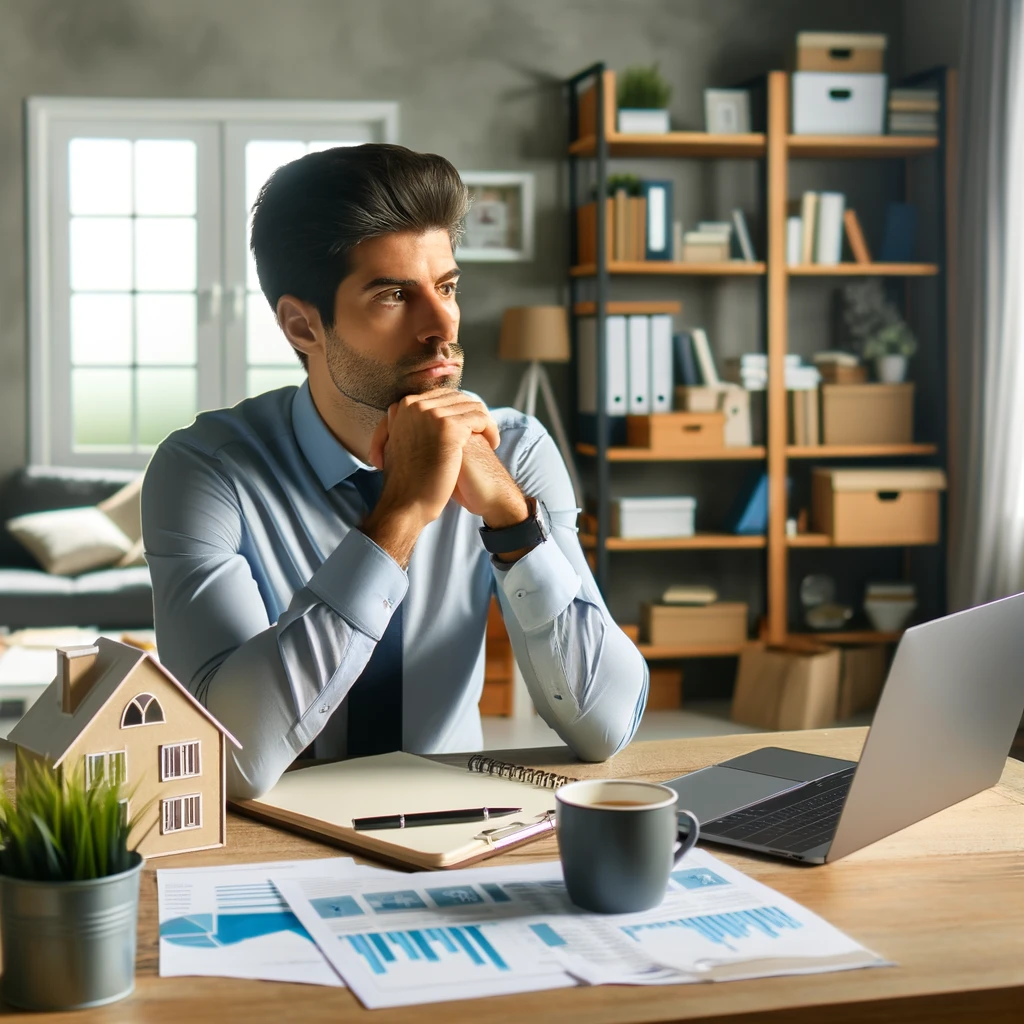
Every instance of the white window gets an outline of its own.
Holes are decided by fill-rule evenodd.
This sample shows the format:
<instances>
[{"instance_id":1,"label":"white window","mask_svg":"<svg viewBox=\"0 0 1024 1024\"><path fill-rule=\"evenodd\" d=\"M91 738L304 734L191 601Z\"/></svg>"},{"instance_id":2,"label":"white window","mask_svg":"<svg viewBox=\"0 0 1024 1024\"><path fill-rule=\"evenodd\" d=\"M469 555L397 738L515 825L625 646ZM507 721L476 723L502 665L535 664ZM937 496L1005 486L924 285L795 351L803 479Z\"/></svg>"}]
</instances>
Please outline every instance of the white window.
<instances>
[{"instance_id":1,"label":"white window","mask_svg":"<svg viewBox=\"0 0 1024 1024\"><path fill-rule=\"evenodd\" d=\"M311 151L338 145L397 140L397 104L377 103L115 100L32 98L29 103L30 454L34 463L143 467L159 441L203 409L233 404L246 396L303 380L304 374L261 293L248 246L249 212L260 186L277 167Z\"/></svg>"},{"instance_id":2,"label":"white window","mask_svg":"<svg viewBox=\"0 0 1024 1024\"><path fill-rule=\"evenodd\" d=\"M115 751L85 755L85 765L86 785L90 786L105 780L114 785L119 785L125 782L127 777L126 766L126 750Z\"/></svg>"},{"instance_id":3,"label":"white window","mask_svg":"<svg viewBox=\"0 0 1024 1024\"><path fill-rule=\"evenodd\" d=\"M190 741L181 743L160 746L160 780L164 781L192 776L197 776L201 774L200 756L200 741Z\"/></svg>"},{"instance_id":4,"label":"white window","mask_svg":"<svg viewBox=\"0 0 1024 1024\"><path fill-rule=\"evenodd\" d=\"M165 799L161 801L162 834L200 828L202 824L201 815L201 794L194 794Z\"/></svg>"}]
</instances>

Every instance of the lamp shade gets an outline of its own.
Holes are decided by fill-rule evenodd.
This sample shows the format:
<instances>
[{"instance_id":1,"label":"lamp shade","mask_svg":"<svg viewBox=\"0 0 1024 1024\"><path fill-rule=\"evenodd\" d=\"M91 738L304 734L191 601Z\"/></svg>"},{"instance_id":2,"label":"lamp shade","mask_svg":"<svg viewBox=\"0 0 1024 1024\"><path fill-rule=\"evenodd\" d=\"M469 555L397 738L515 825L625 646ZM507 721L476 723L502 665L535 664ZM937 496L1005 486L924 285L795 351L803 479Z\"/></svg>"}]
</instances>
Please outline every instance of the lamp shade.
<instances>
[{"instance_id":1,"label":"lamp shade","mask_svg":"<svg viewBox=\"0 0 1024 1024\"><path fill-rule=\"evenodd\" d=\"M569 362L570 350L567 312L562 306L526 306L507 308L503 316L499 348L500 359L516 361Z\"/></svg>"}]
</instances>

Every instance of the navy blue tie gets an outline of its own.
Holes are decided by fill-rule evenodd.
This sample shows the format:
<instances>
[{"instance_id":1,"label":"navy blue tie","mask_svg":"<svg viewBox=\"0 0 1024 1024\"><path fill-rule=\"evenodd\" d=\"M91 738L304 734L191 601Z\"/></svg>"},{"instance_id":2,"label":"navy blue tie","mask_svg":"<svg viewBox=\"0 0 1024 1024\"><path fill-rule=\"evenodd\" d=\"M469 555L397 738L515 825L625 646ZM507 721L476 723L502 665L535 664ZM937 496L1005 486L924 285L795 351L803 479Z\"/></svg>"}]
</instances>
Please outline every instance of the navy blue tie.
<instances>
[{"instance_id":1,"label":"navy blue tie","mask_svg":"<svg viewBox=\"0 0 1024 1024\"><path fill-rule=\"evenodd\" d=\"M403 636L402 607L401 602L394 611L387 627L363 671L348 694L347 739L347 754L351 757L384 753L402 749L402 652ZM375 508L383 487L383 472L358 469L350 478L365 503L368 515Z\"/></svg>"}]
</instances>

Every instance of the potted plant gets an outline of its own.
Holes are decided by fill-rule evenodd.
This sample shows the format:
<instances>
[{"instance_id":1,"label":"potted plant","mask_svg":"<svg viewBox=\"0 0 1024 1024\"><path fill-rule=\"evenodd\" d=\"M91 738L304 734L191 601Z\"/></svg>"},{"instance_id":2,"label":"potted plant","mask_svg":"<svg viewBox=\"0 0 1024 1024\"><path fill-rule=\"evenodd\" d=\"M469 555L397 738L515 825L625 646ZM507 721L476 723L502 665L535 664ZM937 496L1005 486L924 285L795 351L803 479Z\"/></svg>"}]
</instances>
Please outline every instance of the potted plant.
<instances>
[{"instance_id":1,"label":"potted plant","mask_svg":"<svg viewBox=\"0 0 1024 1024\"><path fill-rule=\"evenodd\" d=\"M0 932L3 958L2 997L7 1003L28 1010L61 1010L98 1006L123 998L133 991L141 856L127 845L136 818L129 819L120 785L102 780L87 786L82 766L70 773L57 772L44 762L19 756L16 801L0 792Z\"/></svg>"},{"instance_id":2,"label":"potted plant","mask_svg":"<svg viewBox=\"0 0 1024 1024\"><path fill-rule=\"evenodd\" d=\"M878 380L885 383L899 383L905 380L908 360L917 350L916 338L894 304L888 299L880 282L876 279L868 279L863 282L848 285L843 290L844 307L843 319L851 335L859 346L864 360L873 362Z\"/></svg>"},{"instance_id":3,"label":"potted plant","mask_svg":"<svg viewBox=\"0 0 1024 1024\"><path fill-rule=\"evenodd\" d=\"M658 63L647 66L635 66L628 68L622 73L617 92L618 111L617 122L618 132L626 134L664 134L670 131L668 106L672 91L671 87L660 73Z\"/></svg>"}]
</instances>

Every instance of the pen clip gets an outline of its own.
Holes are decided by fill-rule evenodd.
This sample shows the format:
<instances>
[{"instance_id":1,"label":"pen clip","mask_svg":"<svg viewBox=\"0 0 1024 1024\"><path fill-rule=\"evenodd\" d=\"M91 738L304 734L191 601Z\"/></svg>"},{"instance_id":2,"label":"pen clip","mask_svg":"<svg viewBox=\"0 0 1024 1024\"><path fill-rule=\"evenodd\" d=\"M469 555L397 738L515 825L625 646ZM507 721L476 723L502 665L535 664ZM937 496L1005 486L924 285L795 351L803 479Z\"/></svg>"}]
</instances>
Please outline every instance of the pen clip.
<instances>
[{"instance_id":1,"label":"pen clip","mask_svg":"<svg viewBox=\"0 0 1024 1024\"><path fill-rule=\"evenodd\" d=\"M555 811L551 809L534 821L530 822L516 821L497 828L487 829L477 834L473 839L484 841L491 845L500 840L514 835L520 832L531 831L541 831L553 826Z\"/></svg>"}]
</instances>

